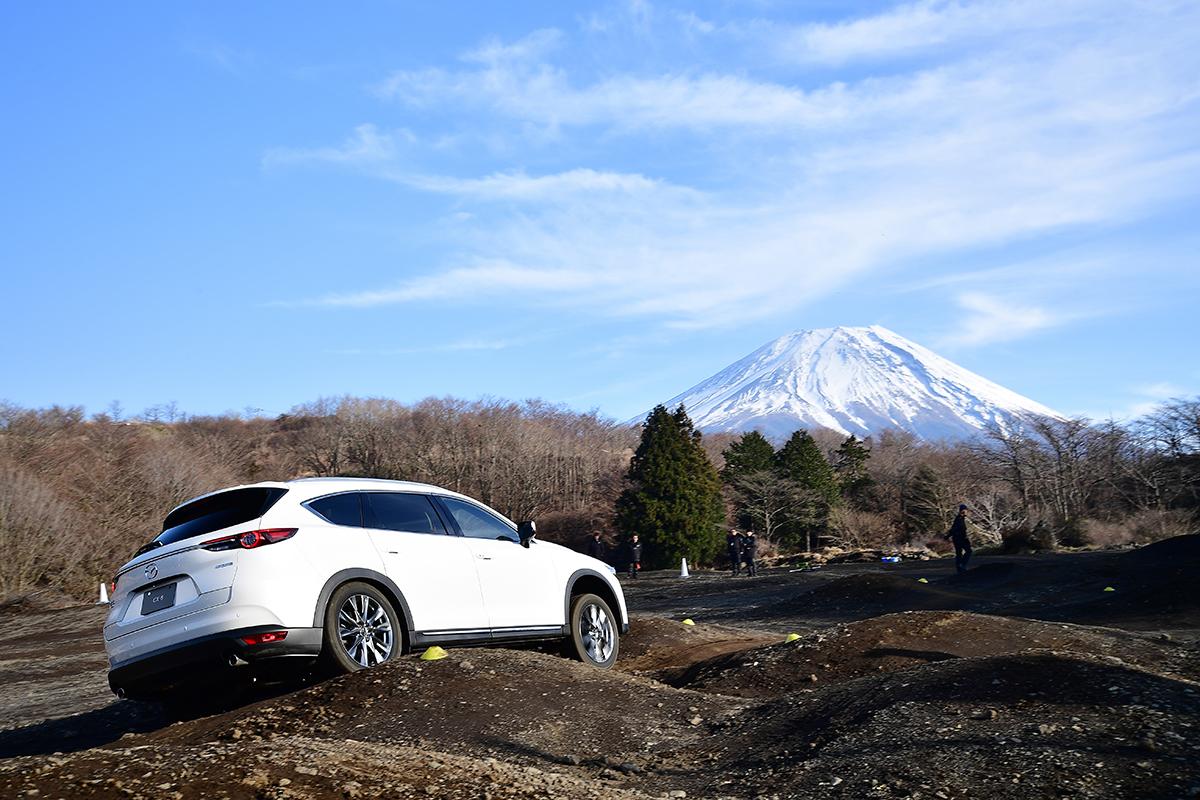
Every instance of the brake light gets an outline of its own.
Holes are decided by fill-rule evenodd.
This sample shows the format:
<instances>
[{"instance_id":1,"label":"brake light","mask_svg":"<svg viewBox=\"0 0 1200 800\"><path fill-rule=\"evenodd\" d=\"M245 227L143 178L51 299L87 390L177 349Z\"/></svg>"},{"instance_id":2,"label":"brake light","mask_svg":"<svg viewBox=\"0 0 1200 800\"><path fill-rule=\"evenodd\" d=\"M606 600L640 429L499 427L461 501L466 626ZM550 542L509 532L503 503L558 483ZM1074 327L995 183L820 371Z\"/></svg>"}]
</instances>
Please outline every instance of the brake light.
<instances>
[{"instance_id":1,"label":"brake light","mask_svg":"<svg viewBox=\"0 0 1200 800\"><path fill-rule=\"evenodd\" d=\"M276 543L291 538L299 531L295 528L274 528L256 530L217 538L202 543L201 547L207 550L214 551L231 550L239 547L243 549L252 549L264 545Z\"/></svg>"},{"instance_id":2,"label":"brake light","mask_svg":"<svg viewBox=\"0 0 1200 800\"><path fill-rule=\"evenodd\" d=\"M240 638L244 643L251 646L268 643L281 641L285 639L288 632L286 631L277 631L254 634Z\"/></svg>"}]
</instances>

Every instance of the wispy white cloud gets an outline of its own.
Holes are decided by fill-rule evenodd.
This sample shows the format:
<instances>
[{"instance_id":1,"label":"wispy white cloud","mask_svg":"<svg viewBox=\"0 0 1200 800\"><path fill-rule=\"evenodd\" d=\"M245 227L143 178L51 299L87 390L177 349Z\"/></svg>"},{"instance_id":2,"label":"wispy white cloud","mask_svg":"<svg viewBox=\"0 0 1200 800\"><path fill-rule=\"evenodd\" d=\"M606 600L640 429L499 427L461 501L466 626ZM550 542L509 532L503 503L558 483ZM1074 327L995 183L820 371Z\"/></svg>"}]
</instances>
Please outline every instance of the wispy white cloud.
<instances>
[{"instance_id":1,"label":"wispy white cloud","mask_svg":"<svg viewBox=\"0 0 1200 800\"><path fill-rule=\"evenodd\" d=\"M775 52L783 59L837 64L860 59L877 60L965 44L978 46L981 40L1063 28L1129 11L1129 3L1120 6L1112 0L1058 0L1048 3L1031 0L995 0L980 2L962 2L958 0L922 0L901 5L873 15L845 21L794 26L779 26Z\"/></svg>"},{"instance_id":2,"label":"wispy white cloud","mask_svg":"<svg viewBox=\"0 0 1200 800\"><path fill-rule=\"evenodd\" d=\"M357 126L341 145L329 147L305 148L273 148L264 154L263 163L266 167L318 162L322 162L349 166L387 163L395 160L400 144L412 144L416 137L409 131L402 129L389 132L380 131L375 125L367 123Z\"/></svg>"},{"instance_id":3,"label":"wispy white cloud","mask_svg":"<svg viewBox=\"0 0 1200 800\"><path fill-rule=\"evenodd\" d=\"M887 58L921 49L931 58L811 85L742 70L651 72L628 68L586 74L553 59L568 48L561 31L540 31L513 43L490 41L467 54L457 68L396 72L377 88L380 96L420 112L440 112L514 141L515 163L552 163L560 149L567 164L535 174L511 165L466 178L407 169L361 133L321 156L358 165L377 157L373 173L416 189L454 196L458 203L520 201L519 210L482 209L456 230L456 258L442 269L386 287L319 298L322 304L361 306L507 293L608 315L640 315L680 328L726 325L793 310L883 270L929 256L1025 241L1075 227L1125 225L1200 186L1200 51L1191 44L1200 26L1200 6L1168 3L1134 7L1102 2L1094 15L1073 1L1026 20L1027 0L986 3L914 3L851 22L785 31L803 39L804 58L833 62ZM1078 318L1079 313L965 284L958 300L967 316L958 343L966 347L1036 333ZM637 157L640 136L690 149L702 191L662 179L652 156ZM600 169L569 161L581 148L561 147L564 142L612 149L626 169ZM780 42L781 31L758 25L764 48ZM920 283L924 276L894 272L892 280ZM940 49L948 41L973 46Z\"/></svg>"},{"instance_id":4,"label":"wispy white cloud","mask_svg":"<svg viewBox=\"0 0 1200 800\"><path fill-rule=\"evenodd\" d=\"M1064 324L1074 317L1072 313L1059 311L1022 303L1011 298L991 296L976 292L960 294L957 299L962 315L956 330L945 338L946 344L953 346L975 346L1016 340L1042 330Z\"/></svg>"},{"instance_id":5,"label":"wispy white cloud","mask_svg":"<svg viewBox=\"0 0 1200 800\"><path fill-rule=\"evenodd\" d=\"M427 191L466 196L476 199L541 200L585 193L607 193L632 194L658 191L668 188L664 182L636 174L605 172L581 168L559 173L534 176L521 172L494 173L481 178L467 179L444 176L394 176L397 180ZM688 191L681 188L675 191Z\"/></svg>"},{"instance_id":6,"label":"wispy white cloud","mask_svg":"<svg viewBox=\"0 0 1200 800\"><path fill-rule=\"evenodd\" d=\"M382 356L411 355L435 353L480 351L484 352L505 350L523 344L525 340L509 339L464 339L443 343L397 347L372 347L332 348L322 351L328 355L353 356Z\"/></svg>"},{"instance_id":7,"label":"wispy white cloud","mask_svg":"<svg viewBox=\"0 0 1200 800\"><path fill-rule=\"evenodd\" d=\"M596 277L584 272L573 273L560 270L542 270L526 268L494 260L405 281L395 287L323 296L299 304L359 308L447 298L466 300L504 291L569 292L590 288L600 283Z\"/></svg>"}]
</instances>

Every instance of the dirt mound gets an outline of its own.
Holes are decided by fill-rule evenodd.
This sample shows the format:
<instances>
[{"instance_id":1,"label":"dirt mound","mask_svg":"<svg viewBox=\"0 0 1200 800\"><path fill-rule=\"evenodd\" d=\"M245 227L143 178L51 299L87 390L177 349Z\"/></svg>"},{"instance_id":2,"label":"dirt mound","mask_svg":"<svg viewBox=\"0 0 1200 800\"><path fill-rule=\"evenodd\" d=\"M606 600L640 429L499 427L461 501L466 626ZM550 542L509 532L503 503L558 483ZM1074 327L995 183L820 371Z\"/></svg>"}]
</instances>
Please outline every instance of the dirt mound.
<instances>
[{"instance_id":1,"label":"dirt mound","mask_svg":"<svg viewBox=\"0 0 1200 800\"><path fill-rule=\"evenodd\" d=\"M811 691L825 685L874 674L891 672L952 659L1013 654L1039 648L1113 657L1131 665L1153 667L1165 676L1200 679L1200 653L1194 648L1127 632L960 612L906 612L840 625L807 635L794 642L767 646L721 656L688 667L663 670L659 677L674 686L749 698L766 698L799 691Z\"/></svg>"},{"instance_id":2,"label":"dirt mound","mask_svg":"<svg viewBox=\"0 0 1200 800\"><path fill-rule=\"evenodd\" d=\"M956 577L952 563L836 564L817 572L771 572L751 580L701 572L686 581L665 573L628 584L633 621L617 671L601 672L529 649L454 650L444 661L422 662L414 658L270 698L216 716L179 722L108 694L100 629L104 610L92 607L10 614L0 632L0 796L190 798L312 798L656 797L686 791L688 797L1080 798L1177 797L1200 785L1200 650L1186 643L1200 633L1193 537L1126 553L1067 553L980 559L977 569ZM1156 635L1068 624L1082 619ZM797 643L780 642L789 630L802 634ZM671 678L676 686L650 680L653 674Z\"/></svg>"},{"instance_id":3,"label":"dirt mound","mask_svg":"<svg viewBox=\"0 0 1200 800\"><path fill-rule=\"evenodd\" d=\"M1159 566L1164 568L1193 567L1200 565L1200 534L1188 534L1174 537L1147 545L1124 555L1122 560L1143 567Z\"/></svg>"},{"instance_id":4,"label":"dirt mound","mask_svg":"<svg viewBox=\"0 0 1200 800\"><path fill-rule=\"evenodd\" d=\"M676 747L702 748L710 721L724 719L746 706L735 699L680 690L635 675L594 669L563 658L525 650L454 650L448 658L427 663L410 657L217 715L173 724L145 734L128 734L110 747L48 757L10 760L0 770L0 790L36 788L61 792L63 776L73 796L169 796L178 788L187 797L289 797L384 797L422 795L426 785L439 797L481 797L488 786L507 796L617 797L616 788L642 780L673 781L680 767L671 754ZM345 754L360 752L389 768L371 775L364 764L351 764ZM20 761L36 765L43 771L8 767Z\"/></svg>"},{"instance_id":5,"label":"dirt mound","mask_svg":"<svg viewBox=\"0 0 1200 800\"><path fill-rule=\"evenodd\" d=\"M155 741L180 742L235 735L246 738L296 735L431 747L449 752L471 751L533 759L547 765L601 760L616 753L631 759L650 759L663 742L693 742L701 731L692 718L712 719L741 706L728 698L677 690L650 680L613 671L600 671L560 657L525 651L480 649L454 652L447 659L427 663L409 657L369 671L334 679L282 698L267 701L224 715L174 726L146 737Z\"/></svg>"},{"instance_id":6,"label":"dirt mound","mask_svg":"<svg viewBox=\"0 0 1200 800\"><path fill-rule=\"evenodd\" d=\"M683 626L682 620L656 616L643 616L632 619L629 634L621 638L621 654L616 668L622 671L635 673L689 665L709 658L781 641L779 634L759 633L752 630L705 623Z\"/></svg>"},{"instance_id":7,"label":"dirt mound","mask_svg":"<svg viewBox=\"0 0 1200 800\"><path fill-rule=\"evenodd\" d=\"M1147 798L1183 796L1196 779L1200 745L1190 733L1200 721L1200 697L1193 683L1175 680L1108 659L1049 651L1033 651L1018 655L956 659L912 670L851 680L812 695L801 694L763 704L726 726L715 765L740 770L739 791L747 793L781 793L791 796L827 796L832 789L842 796L957 796L970 786L970 797L1102 797Z\"/></svg>"},{"instance_id":8,"label":"dirt mound","mask_svg":"<svg viewBox=\"0 0 1200 800\"><path fill-rule=\"evenodd\" d=\"M1130 553L1113 556L1114 561L1079 580L1064 596L1064 601L1052 608L1028 610L1040 618L1093 624L1112 625L1135 630L1158 630L1195 629L1200 615L1200 583L1195 579L1200 563L1195 554L1200 537L1186 536L1167 540ZM1004 613L1026 614L1026 606L1017 605L1004 609Z\"/></svg>"},{"instance_id":9,"label":"dirt mound","mask_svg":"<svg viewBox=\"0 0 1200 800\"><path fill-rule=\"evenodd\" d=\"M91 750L68 757L21 758L0 762L0 784L5 796L99 798L118 800L169 800L225 798L229 800L334 800L414 798L438 798L442 800L476 800L488 797L523 798L565 797L580 800L633 800L656 796L618 787L614 781L589 774L566 774L491 758L351 740L334 741L299 737L275 737L268 742L228 740Z\"/></svg>"},{"instance_id":10,"label":"dirt mound","mask_svg":"<svg viewBox=\"0 0 1200 800\"><path fill-rule=\"evenodd\" d=\"M971 605L971 597L932 583L921 583L918 576L877 573L864 573L842 577L803 593L779 604L775 612L783 616L853 612L862 615L910 610L956 610Z\"/></svg>"}]
</instances>

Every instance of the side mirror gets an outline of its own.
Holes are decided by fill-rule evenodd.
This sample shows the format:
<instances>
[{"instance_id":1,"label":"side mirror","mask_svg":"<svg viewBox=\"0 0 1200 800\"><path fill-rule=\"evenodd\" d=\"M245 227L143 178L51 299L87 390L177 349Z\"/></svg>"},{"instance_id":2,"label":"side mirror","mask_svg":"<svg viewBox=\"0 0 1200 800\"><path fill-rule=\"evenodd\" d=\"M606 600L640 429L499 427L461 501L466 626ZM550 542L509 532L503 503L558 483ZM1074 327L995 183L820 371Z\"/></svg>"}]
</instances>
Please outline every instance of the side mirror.
<instances>
[{"instance_id":1,"label":"side mirror","mask_svg":"<svg viewBox=\"0 0 1200 800\"><path fill-rule=\"evenodd\" d=\"M536 536L536 524L532 521L525 521L518 524L518 532L520 544L527 549L530 545L530 541Z\"/></svg>"}]
</instances>

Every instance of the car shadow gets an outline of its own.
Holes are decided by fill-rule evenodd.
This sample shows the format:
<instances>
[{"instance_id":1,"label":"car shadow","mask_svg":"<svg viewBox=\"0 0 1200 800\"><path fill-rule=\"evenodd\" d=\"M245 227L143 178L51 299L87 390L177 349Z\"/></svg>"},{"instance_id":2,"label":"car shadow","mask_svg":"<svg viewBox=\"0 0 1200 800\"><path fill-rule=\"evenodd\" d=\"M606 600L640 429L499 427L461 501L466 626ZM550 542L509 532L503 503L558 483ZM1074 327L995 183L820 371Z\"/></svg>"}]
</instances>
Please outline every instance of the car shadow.
<instances>
[{"instance_id":1,"label":"car shadow","mask_svg":"<svg viewBox=\"0 0 1200 800\"><path fill-rule=\"evenodd\" d=\"M129 733L144 733L164 727L177 720L158 704L121 700L99 709L0 732L0 758L74 752L104 745L117 740Z\"/></svg>"},{"instance_id":2,"label":"car shadow","mask_svg":"<svg viewBox=\"0 0 1200 800\"><path fill-rule=\"evenodd\" d=\"M175 723L234 711L245 706L311 686L318 681L311 677L211 695L197 695L197 699L185 705L169 706L157 703L128 700L118 700L102 708L0 732L0 758L75 752L109 744L129 734L150 733Z\"/></svg>"}]
</instances>

